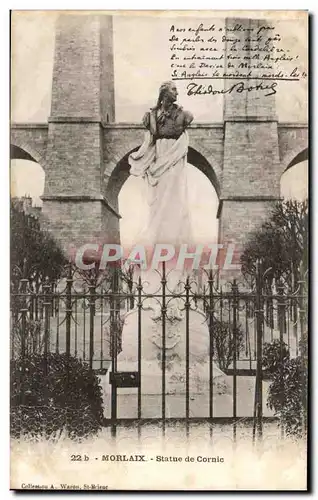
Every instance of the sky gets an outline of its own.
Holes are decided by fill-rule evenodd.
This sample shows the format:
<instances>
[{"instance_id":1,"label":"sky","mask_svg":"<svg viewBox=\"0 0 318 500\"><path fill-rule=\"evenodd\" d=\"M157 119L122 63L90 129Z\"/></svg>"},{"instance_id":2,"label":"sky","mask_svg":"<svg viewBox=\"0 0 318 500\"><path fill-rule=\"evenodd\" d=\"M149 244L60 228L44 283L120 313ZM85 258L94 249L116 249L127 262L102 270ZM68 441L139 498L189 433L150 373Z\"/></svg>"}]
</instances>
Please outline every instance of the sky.
<instances>
[{"instance_id":1,"label":"sky","mask_svg":"<svg viewBox=\"0 0 318 500\"><path fill-rule=\"evenodd\" d=\"M162 81L170 79L168 35L171 22L177 23L177 18L157 15L151 17L139 14L133 16L118 15L114 17L114 57L116 122L139 122L144 113L156 100L158 87ZM54 45L54 29L57 13L53 11L31 11L14 13L12 24L12 122L46 122L50 113L50 108ZM202 173L192 166L188 165L186 175L190 186L189 199L194 237L199 241L208 230L212 238L217 236L217 226L216 215L218 200L212 185ZM122 189L119 200L119 208L122 216L121 227L121 236L124 243L133 240L147 216L147 208L144 201L142 180L130 177ZM305 82L298 82L288 86L280 81L276 102L278 118L282 122L307 122L307 88ZM37 205L42 204L40 199L44 186L44 172L36 163L14 159L11 163L11 189L14 196L29 194ZM194 111L192 98L186 96L184 81L178 85L180 104L194 113L196 122L222 122L223 110L222 96L212 99L196 98ZM306 22L283 20L277 23L277 28L284 36L289 47L296 48L304 70L307 56L306 35ZM294 167L283 176L281 186L283 196L301 199L307 195L307 161ZM187 26L202 22L201 18L195 19L183 18L182 25ZM132 196L134 200L133 208L131 202Z\"/></svg>"}]
</instances>

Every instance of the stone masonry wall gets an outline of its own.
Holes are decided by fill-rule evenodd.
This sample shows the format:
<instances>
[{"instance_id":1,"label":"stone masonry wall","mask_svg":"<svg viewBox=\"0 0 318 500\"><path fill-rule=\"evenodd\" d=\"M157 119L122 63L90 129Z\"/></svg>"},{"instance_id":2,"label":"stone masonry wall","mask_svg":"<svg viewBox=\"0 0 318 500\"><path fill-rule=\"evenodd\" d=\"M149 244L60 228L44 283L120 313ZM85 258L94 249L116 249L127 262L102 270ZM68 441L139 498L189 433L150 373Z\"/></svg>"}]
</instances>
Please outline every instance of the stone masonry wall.
<instances>
[{"instance_id":1,"label":"stone masonry wall","mask_svg":"<svg viewBox=\"0 0 318 500\"><path fill-rule=\"evenodd\" d=\"M244 196L251 196L257 199L258 196L273 196L278 198L280 189L279 160L277 122L248 122L244 123L238 122L227 122L225 128L223 177L221 198Z\"/></svg>"},{"instance_id":2,"label":"stone masonry wall","mask_svg":"<svg viewBox=\"0 0 318 500\"><path fill-rule=\"evenodd\" d=\"M273 200L256 200L246 201L226 200L223 201L222 214L222 222L220 232L220 242L224 244L234 243L241 247L245 243L250 233L260 226L263 221L267 218L273 206Z\"/></svg>"},{"instance_id":3,"label":"stone masonry wall","mask_svg":"<svg viewBox=\"0 0 318 500\"><path fill-rule=\"evenodd\" d=\"M46 159L48 135L48 126L45 124L27 124L22 126L16 125L11 128L10 137L10 144L19 147L30 155L35 161L39 163L44 170L46 169Z\"/></svg>"},{"instance_id":4,"label":"stone masonry wall","mask_svg":"<svg viewBox=\"0 0 318 500\"><path fill-rule=\"evenodd\" d=\"M225 95L224 104L224 120L225 124L223 170L219 212L220 223L219 234L219 240L221 244L235 243L239 254L250 233L260 226L269 214L271 209L280 196L280 165L276 108L274 95L266 95L253 90L239 93L232 92ZM237 25L242 26L242 31L235 31L235 37L240 38L242 50L241 57L247 59L253 52L256 37L251 37L249 31L252 27L256 31L260 26L264 25L264 21L244 19L227 19L226 24L230 29ZM230 63L232 57L238 53L229 41L226 45L226 63ZM225 88L229 89L241 80L230 78L225 82ZM260 80L255 79L243 81L246 86L258 84ZM237 272L232 272L232 277L236 276ZM231 72L230 65L226 71Z\"/></svg>"},{"instance_id":5,"label":"stone masonry wall","mask_svg":"<svg viewBox=\"0 0 318 500\"><path fill-rule=\"evenodd\" d=\"M114 120L114 85L112 37L112 22L108 16L75 14L62 13L57 23L54 61L51 115L49 119L48 144L46 161L48 165L43 200L43 212L49 219L50 229L66 250L71 243L79 245L105 239L108 230L118 239L118 219L108 208L103 197L103 134L101 133L102 121Z\"/></svg>"},{"instance_id":6,"label":"stone masonry wall","mask_svg":"<svg viewBox=\"0 0 318 500\"><path fill-rule=\"evenodd\" d=\"M51 123L49 129L49 136L47 158L47 162L50 167L47 171L47 177L45 187L44 196L77 195L84 195L97 196L101 194L101 158L100 123Z\"/></svg>"},{"instance_id":7,"label":"stone masonry wall","mask_svg":"<svg viewBox=\"0 0 318 500\"><path fill-rule=\"evenodd\" d=\"M65 13L59 16L56 28L56 36L53 75L51 117L91 117L100 118L100 33L98 16L88 15L70 15Z\"/></svg>"},{"instance_id":8,"label":"stone masonry wall","mask_svg":"<svg viewBox=\"0 0 318 500\"><path fill-rule=\"evenodd\" d=\"M247 119L256 120L276 120L275 94L260 97L259 92L251 91L239 92L234 91L226 95L224 102L224 120L246 121ZM228 40L239 39L241 50L240 56L243 61L250 63L249 57L258 51L258 47L262 46L266 41L258 42L256 35L260 27L266 25L266 20L251 19L229 18L225 20L227 29L233 29L237 24L244 28L240 31L228 32ZM225 42L225 61L227 74L233 74L233 70L231 67L231 60L233 65L233 57L238 56L238 50L232 41ZM225 89L229 89L237 83L242 82L242 78L231 77L225 81ZM256 77L248 80L244 80L244 84L249 87L261 82ZM256 76L263 71L253 68L253 76ZM249 31L253 28L253 32Z\"/></svg>"},{"instance_id":9,"label":"stone masonry wall","mask_svg":"<svg viewBox=\"0 0 318 500\"><path fill-rule=\"evenodd\" d=\"M54 233L55 237L65 250L67 251L70 245L74 245L78 248L82 245L88 243L95 243L101 239L102 216L101 203L93 201L73 201L69 202L53 200L49 200L43 206L43 217L49 218L49 224Z\"/></svg>"}]
</instances>

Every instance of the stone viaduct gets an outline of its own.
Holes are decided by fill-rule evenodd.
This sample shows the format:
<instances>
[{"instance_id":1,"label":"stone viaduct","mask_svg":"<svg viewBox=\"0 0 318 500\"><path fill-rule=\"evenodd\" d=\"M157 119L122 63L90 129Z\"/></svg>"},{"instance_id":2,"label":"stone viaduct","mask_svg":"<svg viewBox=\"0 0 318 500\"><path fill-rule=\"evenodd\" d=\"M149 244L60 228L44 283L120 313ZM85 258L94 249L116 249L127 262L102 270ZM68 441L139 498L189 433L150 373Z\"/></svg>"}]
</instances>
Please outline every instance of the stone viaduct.
<instances>
[{"instance_id":1,"label":"stone viaduct","mask_svg":"<svg viewBox=\"0 0 318 500\"><path fill-rule=\"evenodd\" d=\"M133 123L115 123L112 17L100 15L62 15L57 23L53 73L51 113L46 124L11 123L11 157L37 161L45 170L45 187L43 197L43 215L47 219L49 228L66 250L70 246L97 241L120 242L119 226L118 193L129 175L128 154L139 147L143 138L143 126ZM280 196L280 180L283 173L293 165L307 158L308 126L300 123L280 123L276 115L275 96L253 91L224 95L223 123L193 123L189 129L190 143L187 161L202 171L213 185L219 198L218 216L219 220L219 240L225 242L233 241L242 243L248 233L265 218L269 208ZM240 19L239 23L258 24L257 20ZM236 23L238 19L227 19L227 24ZM232 86L236 81L226 81L225 86Z\"/></svg>"}]
</instances>

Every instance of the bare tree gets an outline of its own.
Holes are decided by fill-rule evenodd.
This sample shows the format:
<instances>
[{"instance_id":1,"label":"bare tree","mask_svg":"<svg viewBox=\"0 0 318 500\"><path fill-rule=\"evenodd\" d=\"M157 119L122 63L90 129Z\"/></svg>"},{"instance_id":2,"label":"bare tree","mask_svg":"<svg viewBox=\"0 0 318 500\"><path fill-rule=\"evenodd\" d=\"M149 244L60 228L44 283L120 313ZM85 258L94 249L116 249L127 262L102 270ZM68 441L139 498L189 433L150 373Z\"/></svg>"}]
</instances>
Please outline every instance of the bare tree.
<instances>
[{"instance_id":1,"label":"bare tree","mask_svg":"<svg viewBox=\"0 0 318 500\"><path fill-rule=\"evenodd\" d=\"M282 278L293 287L304 277L308 267L308 200L303 201L287 200L276 204L268 220L262 225L260 229L251 234L241 257L242 268L243 274L251 276L255 274L256 264L257 260L261 260L263 271L268 270L264 278L265 284L278 283Z\"/></svg>"}]
</instances>

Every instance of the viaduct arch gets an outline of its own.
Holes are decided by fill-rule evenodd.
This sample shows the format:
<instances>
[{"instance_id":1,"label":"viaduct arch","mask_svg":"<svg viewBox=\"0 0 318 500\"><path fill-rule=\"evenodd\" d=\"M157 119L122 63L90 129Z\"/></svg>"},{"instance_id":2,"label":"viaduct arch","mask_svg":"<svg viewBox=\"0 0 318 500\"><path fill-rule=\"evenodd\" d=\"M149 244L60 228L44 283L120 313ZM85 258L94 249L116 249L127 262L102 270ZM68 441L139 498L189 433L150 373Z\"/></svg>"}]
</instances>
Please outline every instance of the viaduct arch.
<instances>
[{"instance_id":1,"label":"viaduct arch","mask_svg":"<svg viewBox=\"0 0 318 500\"><path fill-rule=\"evenodd\" d=\"M113 168L107 180L107 186L105 194L107 200L111 200L113 205L117 206L118 195L123 185L130 175L129 172L130 167L128 162L128 158L130 154L138 149L140 145L127 152ZM220 184L217 176L216 171L204 156L192 147L189 147L187 157L187 161L202 172L209 180L214 188L218 196L220 196Z\"/></svg>"},{"instance_id":2,"label":"viaduct arch","mask_svg":"<svg viewBox=\"0 0 318 500\"><path fill-rule=\"evenodd\" d=\"M87 242L100 241L119 242L118 194L128 175L127 158L130 152L136 150L143 140L143 127L135 123L115 123L112 17L105 15L61 15L56 28L51 113L47 123L35 124L13 123L11 127L11 153L14 158L32 159L40 163L45 172L45 187L43 197L43 214L49 222L49 228L66 250L71 245L80 246ZM272 205L280 196L280 177L286 169L307 158L308 136L308 124L278 122L274 97L252 92L237 94L225 94L224 99L224 114L222 123L193 123L189 129L190 146L187 160L202 171L213 185L219 198L218 215L221 241L242 243L250 231L263 221ZM74 57L68 49L70 43L77 46L82 57ZM239 19L240 24L258 24L259 20ZM225 21L229 27L238 22L234 17Z\"/></svg>"}]
</instances>

